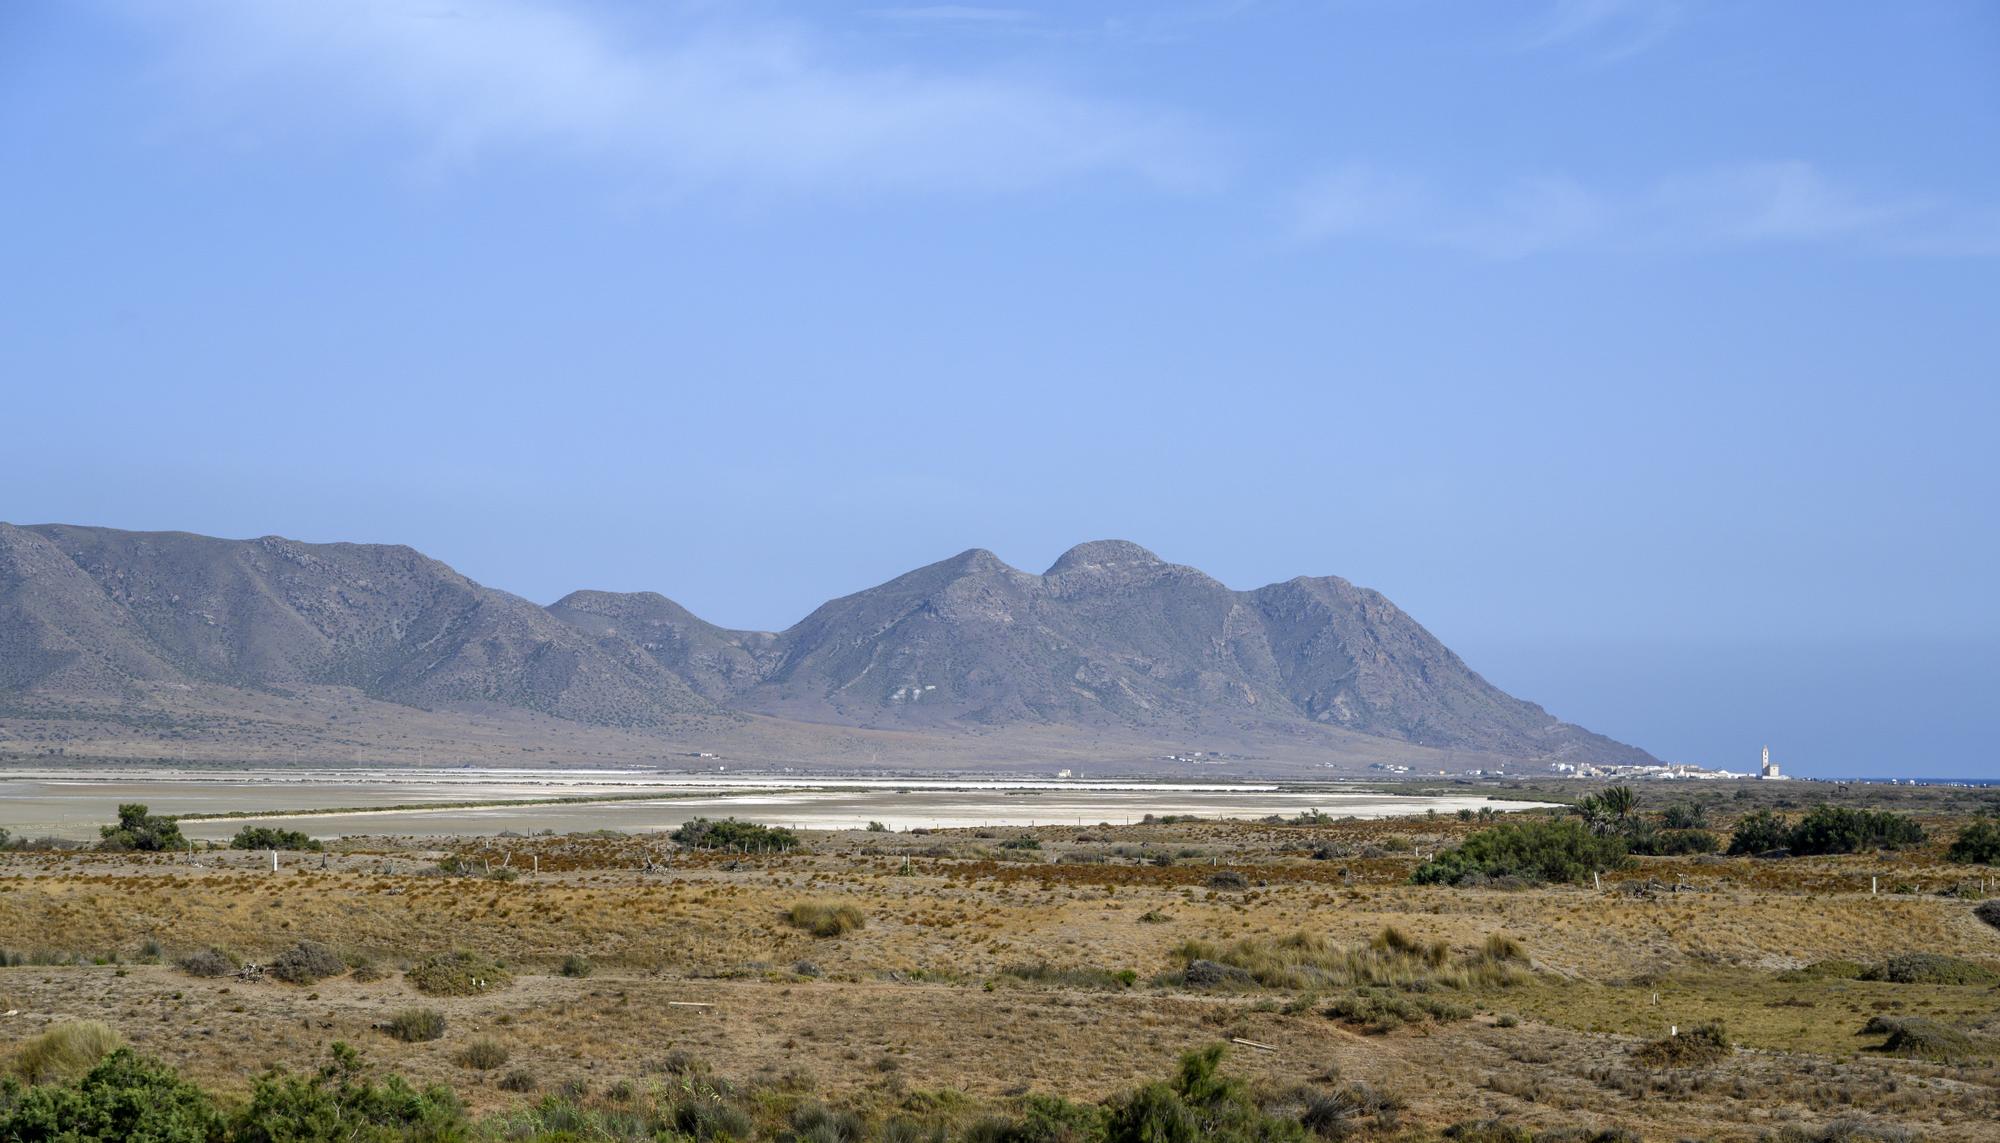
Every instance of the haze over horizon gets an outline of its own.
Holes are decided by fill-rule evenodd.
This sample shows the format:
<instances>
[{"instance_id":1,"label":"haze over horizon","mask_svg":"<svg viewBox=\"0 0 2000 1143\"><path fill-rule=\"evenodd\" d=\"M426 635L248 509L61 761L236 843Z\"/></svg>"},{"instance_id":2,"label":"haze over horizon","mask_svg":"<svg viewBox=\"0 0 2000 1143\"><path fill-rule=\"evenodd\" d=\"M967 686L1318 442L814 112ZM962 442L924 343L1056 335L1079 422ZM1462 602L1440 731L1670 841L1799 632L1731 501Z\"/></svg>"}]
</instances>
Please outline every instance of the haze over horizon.
<instances>
[{"instance_id":1,"label":"haze over horizon","mask_svg":"<svg viewBox=\"0 0 2000 1143\"><path fill-rule=\"evenodd\" d=\"M0 456L0 520L413 545L485 583L545 604L576 588L659 591L715 624L777 630L820 603L974 546L1034 573L1079 541L1126 538L1241 589L1329 573L1384 592L1500 688L1667 759L1750 770L1762 745L1799 775L2000 777L2000 611L1990 586L2000 542L1995 272L2000 268L2000 14L1980 3L1760 5L1628 0L1513 5L861 6L370 2L334 9L97 1L13 4L0 18L0 175L18 217L0 290L0 365L14 427Z\"/></svg>"}]
</instances>

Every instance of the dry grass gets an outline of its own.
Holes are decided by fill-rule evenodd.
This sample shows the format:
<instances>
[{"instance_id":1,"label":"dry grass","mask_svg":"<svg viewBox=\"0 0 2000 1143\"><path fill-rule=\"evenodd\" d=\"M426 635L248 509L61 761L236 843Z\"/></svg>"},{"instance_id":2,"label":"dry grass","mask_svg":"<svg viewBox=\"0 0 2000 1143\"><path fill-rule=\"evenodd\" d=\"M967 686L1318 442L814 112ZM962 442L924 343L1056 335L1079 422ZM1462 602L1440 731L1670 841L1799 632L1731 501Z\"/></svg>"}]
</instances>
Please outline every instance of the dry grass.
<instances>
[{"instance_id":1,"label":"dry grass","mask_svg":"<svg viewBox=\"0 0 2000 1143\"><path fill-rule=\"evenodd\" d=\"M105 1057L127 1043L124 1036L104 1023L92 1019L56 1025L22 1045L12 1061L12 1070L24 1081L30 1084L68 1081L86 1073Z\"/></svg>"},{"instance_id":2,"label":"dry grass","mask_svg":"<svg viewBox=\"0 0 2000 1143\"><path fill-rule=\"evenodd\" d=\"M1989 965L1993 935L1961 898L1867 893L1869 881L1924 883L1934 867L1924 853L1787 862L1651 860L1605 887L1471 892L1402 884L1421 854L1449 840L1460 823L1405 821L1305 827L1207 823L1037 830L1042 862L992 861L970 833L815 835L810 852L750 858L682 856L658 870L670 847L647 837L491 839L454 848L521 867L532 852L544 872L508 883L422 877L442 853L424 843L381 841L335 846L327 869L273 874L225 853L201 870L141 856L0 856L0 932L34 932L55 962L135 957L148 940L233 949L260 961L309 934L336 936L342 950L392 963L415 949L464 948L447 975L488 986L428 1000L413 976L341 976L306 989L215 979L148 966L0 969L0 986L30 1014L0 1037L27 1038L58 1018L101 1017L202 1080L234 1091L269 1062L310 1069L340 1037L419 1081L454 1083L481 1109L515 1108L569 1084L659 1083L672 1050L708 1060L715 1078L753 1087L809 1082L820 1099L889 1112L917 1093L955 1087L972 1107L1000 1107L1019 1086L1090 1100L1166 1074L1182 1050L1236 1035L1281 1049L1240 1053L1233 1064L1273 1092L1311 1082L1327 1068L1404 1095L1403 1124L1430 1128L1496 1113L1543 1128L1589 1120L1655 1137L1755 1138L1791 1116L1809 1124L1860 1113L1906 1123L1929 1140L1973 1140L1999 1106L2000 1078L1976 1056L1944 1082L1932 1062L1874 1051L1854 1034L1872 1015L1925 1019L1989 1042L1996 1032L1992 985L1860 980L1865 968L1917 950ZM471 1080L457 1052L371 1033L394 1011L433 1004L458 1040L503 1043L510 1057L490 1075L519 1070L537 1085L531 1096ZM1699 1069L1643 1069L1628 1063L1633 1044L1716 1018L1749 1050ZM1244 988L1192 990L1146 983L1186 969L1193 955L1243 975ZM1151 857L1195 849L1249 875L1246 889L1212 890L1213 864L1152 865ZM827 940L791 920L802 903L866 917ZM1392 835L1410 838L1410 853L1359 857ZM560 975L568 956L588 956L589 978ZM515 981L497 989L491 972L504 962ZM1108 855L1095 863L1061 860L1076 851ZM1315 861L1320 846L1357 854Z\"/></svg>"},{"instance_id":3,"label":"dry grass","mask_svg":"<svg viewBox=\"0 0 2000 1143\"><path fill-rule=\"evenodd\" d=\"M1511 986L1525 978L1526 955L1517 940L1500 933L1489 934L1477 949L1455 955L1446 941L1417 941L1392 924L1364 945L1342 946L1316 934L1297 932L1281 938L1247 938L1223 947L1199 939L1183 943L1172 954L1186 965L1202 960L1241 970L1264 987L1295 990L1374 986L1413 990L1445 987L1460 990Z\"/></svg>"},{"instance_id":4,"label":"dry grass","mask_svg":"<svg viewBox=\"0 0 2000 1143\"><path fill-rule=\"evenodd\" d=\"M865 918L861 911L850 904L818 902L803 902L792 905L786 912L786 922L793 927L808 932L817 937L834 937L865 927Z\"/></svg>"}]
</instances>

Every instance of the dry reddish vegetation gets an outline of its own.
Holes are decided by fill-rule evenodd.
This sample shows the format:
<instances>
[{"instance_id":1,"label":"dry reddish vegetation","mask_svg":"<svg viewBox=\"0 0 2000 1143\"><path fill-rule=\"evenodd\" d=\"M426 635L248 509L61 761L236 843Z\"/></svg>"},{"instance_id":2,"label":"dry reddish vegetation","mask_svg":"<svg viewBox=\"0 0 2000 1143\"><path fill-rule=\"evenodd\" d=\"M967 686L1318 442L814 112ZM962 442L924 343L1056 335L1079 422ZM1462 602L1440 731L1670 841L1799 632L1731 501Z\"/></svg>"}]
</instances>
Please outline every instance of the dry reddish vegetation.
<instances>
[{"instance_id":1,"label":"dry reddish vegetation","mask_svg":"<svg viewBox=\"0 0 2000 1143\"><path fill-rule=\"evenodd\" d=\"M571 1080L592 1088L659 1073L674 1052L691 1053L720 1075L802 1084L862 1106L890 1106L947 1086L991 1103L1025 1088L1093 1099L1164 1074L1183 1050L1236 1036L1276 1050L1241 1049L1231 1067L1271 1085L1302 1081L1333 1069L1400 1094L1408 1123L1433 1127L1499 1115L1528 1127L1625 1126L1650 1138L1754 1136L1783 1124L1857 1117L1943 1139L1982 1139L2000 1110L2000 991L1990 984L1906 984L1786 970L1924 951L2000 968L2000 931L1974 918L1975 897L1940 896L1983 872L1940 862L1935 844L1902 854L1774 861L1734 858L1646 859L1594 889L1467 890L1406 884L1416 862L1478 826L1453 818L1297 826L1217 823L809 836L802 852L746 856L681 852L663 837L494 838L448 843L384 839L345 842L272 873L263 854L208 853L199 858L14 853L0 860L0 945L11 958L56 962L0 969L0 992L22 1015L0 1020L0 1052L63 1019L101 1019L203 1082L234 1089L270 1062L310 1067L340 1038L416 1078L449 1081L488 1111L533 1099L458 1061L470 1043L492 1041L544 1091ZM173 961L212 946L261 962L306 939L327 942L365 969L307 985L186 974ZM1954 1027L1974 1049L1954 1063L1895 1057L1859 1032L1882 1014ZM470 975L467 996L422 997L400 969L459 948L507 971ZM1737 1049L1679 1066L1677 1053L1634 1054L1635 1045L1718 1019ZM1375 983L1349 968L1371 943L1440 965ZM435 1008L445 1021L442 1039L404 1043L376 1027L411 1007ZM853 908L866 922L824 937L789 920L796 905ZM1465 972L1497 932L1520 943L1522 971ZM1229 973L1261 956L1288 958L1274 988ZM1185 969L1192 956L1219 958L1221 986ZM595 966L587 979L561 974L572 955ZM471 876L438 875L445 858Z\"/></svg>"}]
</instances>

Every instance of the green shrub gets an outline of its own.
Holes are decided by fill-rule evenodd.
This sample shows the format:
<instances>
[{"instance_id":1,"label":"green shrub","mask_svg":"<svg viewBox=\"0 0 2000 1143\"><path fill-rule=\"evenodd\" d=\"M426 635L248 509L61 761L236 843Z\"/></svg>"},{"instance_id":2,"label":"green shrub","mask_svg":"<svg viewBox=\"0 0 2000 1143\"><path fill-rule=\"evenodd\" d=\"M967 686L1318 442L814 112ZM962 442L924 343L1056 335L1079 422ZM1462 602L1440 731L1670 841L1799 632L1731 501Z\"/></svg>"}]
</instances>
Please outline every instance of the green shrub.
<instances>
[{"instance_id":1,"label":"green shrub","mask_svg":"<svg viewBox=\"0 0 2000 1143\"><path fill-rule=\"evenodd\" d=\"M416 1008L398 1012L383 1025L384 1030L393 1037L404 1042L427 1042L437 1040L443 1036L446 1026L445 1017L435 1009L425 1008Z\"/></svg>"},{"instance_id":2,"label":"green shrub","mask_svg":"<svg viewBox=\"0 0 2000 1143\"><path fill-rule=\"evenodd\" d=\"M1112 1101L1106 1121L1106 1143L1238 1143L1304 1139L1304 1130L1299 1122L1268 1116L1255 1104L1243 1082L1220 1075L1218 1068L1226 1049L1218 1044L1183 1056L1176 1076L1170 1081L1150 1084Z\"/></svg>"},{"instance_id":3,"label":"green shrub","mask_svg":"<svg viewBox=\"0 0 2000 1143\"><path fill-rule=\"evenodd\" d=\"M11 1099L0 1090L0 1140L63 1143L121 1143L132 1139L148 1143L211 1143L223 1136L223 1119L208 1096L164 1065L121 1048L105 1057L71 1083L35 1087Z\"/></svg>"},{"instance_id":4,"label":"green shrub","mask_svg":"<svg viewBox=\"0 0 2000 1143\"><path fill-rule=\"evenodd\" d=\"M1643 1044L1633 1052L1634 1062L1646 1067L1667 1068L1700 1066L1717 1062L1728 1057L1734 1050L1721 1021L1711 1021L1698 1025L1682 1034L1669 1036Z\"/></svg>"},{"instance_id":5,"label":"green shrub","mask_svg":"<svg viewBox=\"0 0 2000 1143\"><path fill-rule=\"evenodd\" d=\"M1709 824L1707 812L1702 805L1692 802L1683 802L1668 807L1660 816L1660 823L1665 829L1678 830L1708 829Z\"/></svg>"},{"instance_id":6,"label":"green shrub","mask_svg":"<svg viewBox=\"0 0 2000 1143\"><path fill-rule=\"evenodd\" d=\"M1983 902L1974 908L1974 915L1983 922L1995 928L2000 930L2000 898Z\"/></svg>"},{"instance_id":7,"label":"green shrub","mask_svg":"<svg viewBox=\"0 0 2000 1143\"><path fill-rule=\"evenodd\" d=\"M1785 844L1793 853L1803 855L1843 854L1878 849L1894 849L1920 843L1925 838L1922 829L1909 817L1897 813L1821 805L1816 807L1788 833Z\"/></svg>"},{"instance_id":8,"label":"green shrub","mask_svg":"<svg viewBox=\"0 0 2000 1143\"><path fill-rule=\"evenodd\" d=\"M1961 829L1945 856L1954 863L1971 864L2000 865L2000 821L1990 820L1979 820Z\"/></svg>"},{"instance_id":9,"label":"green shrub","mask_svg":"<svg viewBox=\"0 0 2000 1143\"><path fill-rule=\"evenodd\" d=\"M1716 853L1723 845L1715 834L1699 828L1673 829L1661 829L1648 822L1641 821L1634 824L1624 835L1629 853L1652 856L1678 856Z\"/></svg>"},{"instance_id":10,"label":"green shrub","mask_svg":"<svg viewBox=\"0 0 2000 1143\"><path fill-rule=\"evenodd\" d=\"M1726 851L1731 855L1753 855L1785 848L1788 843L1790 828L1785 818L1769 810L1757 810L1739 819Z\"/></svg>"},{"instance_id":11,"label":"green shrub","mask_svg":"<svg viewBox=\"0 0 2000 1143\"><path fill-rule=\"evenodd\" d=\"M305 940L276 957L267 968L270 974L280 980L296 984L310 984L347 972L346 961L329 946L315 941Z\"/></svg>"},{"instance_id":12,"label":"green shrub","mask_svg":"<svg viewBox=\"0 0 2000 1143\"><path fill-rule=\"evenodd\" d=\"M586 957L579 954L571 954L562 961L560 972L564 977L581 979L589 977L594 971L593 963Z\"/></svg>"},{"instance_id":13,"label":"green shrub","mask_svg":"<svg viewBox=\"0 0 2000 1143\"><path fill-rule=\"evenodd\" d=\"M229 848L243 850L323 851L324 844L301 831L255 826L244 826L231 840Z\"/></svg>"},{"instance_id":14,"label":"green shrub","mask_svg":"<svg viewBox=\"0 0 2000 1143\"><path fill-rule=\"evenodd\" d=\"M12 1066L16 1074L29 1084L38 1084L74 1080L91 1071L110 1054L124 1046L126 1040L117 1031L98 1021L76 1021L57 1025L26 1042L15 1056Z\"/></svg>"},{"instance_id":15,"label":"green shrub","mask_svg":"<svg viewBox=\"0 0 2000 1143\"><path fill-rule=\"evenodd\" d=\"M732 817L719 821L698 817L678 827L670 837L676 842L692 848L713 849L739 849L747 852L765 850L788 850L798 846L798 838L790 830L738 821Z\"/></svg>"},{"instance_id":16,"label":"green shrub","mask_svg":"<svg viewBox=\"0 0 2000 1143\"><path fill-rule=\"evenodd\" d=\"M1419 866L1411 879L1418 884L1460 884L1471 878L1515 878L1551 882L1577 882L1597 873L1618 868L1626 861L1625 843L1620 837L1596 835L1574 817L1531 822L1507 823L1475 833L1458 846Z\"/></svg>"},{"instance_id":17,"label":"green shrub","mask_svg":"<svg viewBox=\"0 0 2000 1143\"><path fill-rule=\"evenodd\" d=\"M175 819L168 816L152 815L145 804L129 803L118 806L118 823L101 828L100 849L111 851L138 851L151 852L182 849L187 844Z\"/></svg>"},{"instance_id":18,"label":"green shrub","mask_svg":"<svg viewBox=\"0 0 2000 1143\"><path fill-rule=\"evenodd\" d=\"M379 1082L366 1073L355 1050L341 1041L332 1046L332 1061L312 1076L299 1076L280 1071L269 1072L254 1082L250 1103L231 1119L232 1143L312 1143L352 1140L385 1143L400 1140L452 1143L469 1138L472 1127L459 1101L449 1089L437 1085L418 1090L393 1073Z\"/></svg>"},{"instance_id":19,"label":"green shrub","mask_svg":"<svg viewBox=\"0 0 2000 1143\"><path fill-rule=\"evenodd\" d=\"M503 1044L493 1039L482 1037L468 1042L453 1058L464 1067L482 1071L490 1071L506 1064L511 1054Z\"/></svg>"},{"instance_id":20,"label":"green shrub","mask_svg":"<svg viewBox=\"0 0 2000 1143\"><path fill-rule=\"evenodd\" d=\"M862 913L852 905L817 902L803 902L793 905L784 917L789 925L812 933L816 937L832 937L865 927L865 919Z\"/></svg>"},{"instance_id":21,"label":"green shrub","mask_svg":"<svg viewBox=\"0 0 2000 1143\"><path fill-rule=\"evenodd\" d=\"M501 1090L517 1093L529 1093L537 1090L538 1084L535 1075L522 1069L515 1069L501 1078L496 1084Z\"/></svg>"},{"instance_id":22,"label":"green shrub","mask_svg":"<svg viewBox=\"0 0 2000 1143\"><path fill-rule=\"evenodd\" d=\"M463 996L476 995L505 987L512 982L512 975L496 961L475 952L459 950L430 956L409 969L404 976L422 994L436 996Z\"/></svg>"}]
</instances>

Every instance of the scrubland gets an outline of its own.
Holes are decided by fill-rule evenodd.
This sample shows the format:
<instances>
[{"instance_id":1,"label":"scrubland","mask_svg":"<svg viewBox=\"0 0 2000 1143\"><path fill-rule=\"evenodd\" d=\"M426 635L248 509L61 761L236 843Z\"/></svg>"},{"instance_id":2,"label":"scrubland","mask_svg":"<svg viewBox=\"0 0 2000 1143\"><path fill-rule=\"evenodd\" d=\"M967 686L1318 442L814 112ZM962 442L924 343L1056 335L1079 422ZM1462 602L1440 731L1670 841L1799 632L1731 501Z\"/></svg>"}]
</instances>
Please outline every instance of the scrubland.
<instances>
[{"instance_id":1,"label":"scrubland","mask_svg":"<svg viewBox=\"0 0 2000 1143\"><path fill-rule=\"evenodd\" d=\"M1815 857L1648 856L1579 884L1412 884L1422 863L1492 823L1444 817L1298 823L1171 822L1099 827L803 834L789 851L689 851L666 837L357 838L286 856L275 874L262 852L0 854L0 1066L64 1025L93 1020L227 1102L273 1066L309 1074L345 1042L372 1068L452 1088L484 1130L534 1138L524 1125L557 1103L584 1118L705 1084L727 1095L729 1124L681 1134L859 1138L906 1129L1013 1138L1094 1138L1060 1131L992 1136L994 1116L1028 1123L1040 1097L1121 1106L1208 1045L1230 1045L1220 1066L1265 1113L1325 1137L1586 1138L1612 1131L1658 1140L1855 1137L1991 1140L2000 1117L2000 929L1976 915L2000 870L1944 860L1952 832L1983 807L1942 797L1897 802L1926 826L1926 842L1894 851ZM813 1106L851 1118L831 1135L801 1121ZM1749 806L1712 806L1718 832ZM244 966L305 965L290 981Z\"/></svg>"}]
</instances>

